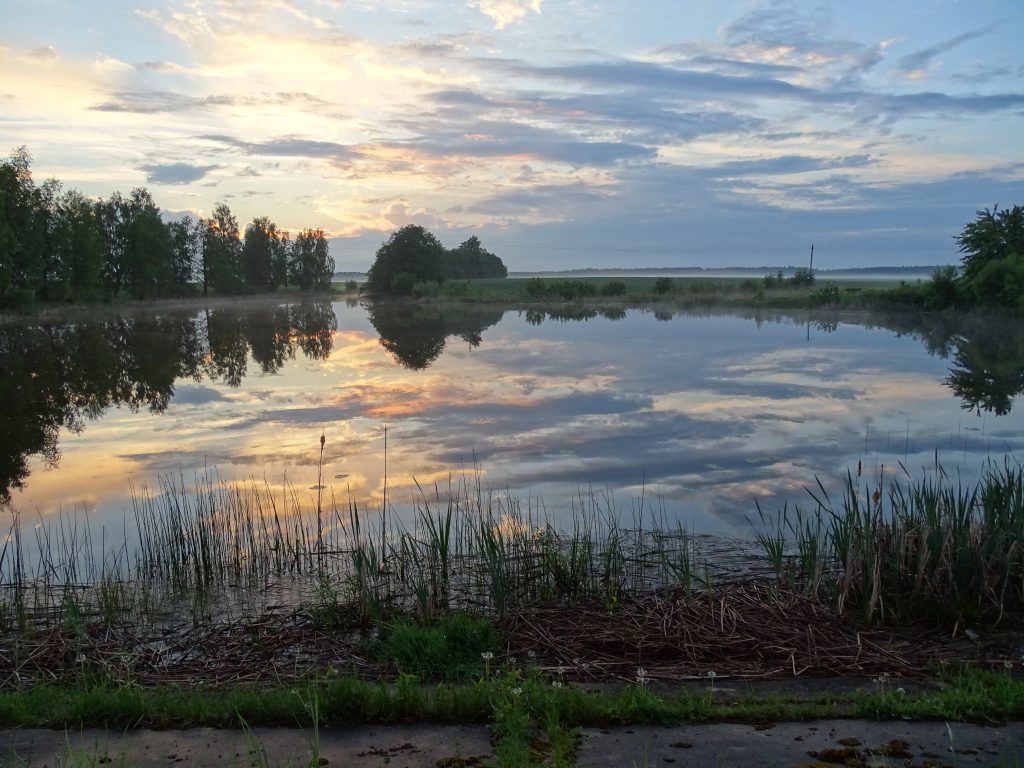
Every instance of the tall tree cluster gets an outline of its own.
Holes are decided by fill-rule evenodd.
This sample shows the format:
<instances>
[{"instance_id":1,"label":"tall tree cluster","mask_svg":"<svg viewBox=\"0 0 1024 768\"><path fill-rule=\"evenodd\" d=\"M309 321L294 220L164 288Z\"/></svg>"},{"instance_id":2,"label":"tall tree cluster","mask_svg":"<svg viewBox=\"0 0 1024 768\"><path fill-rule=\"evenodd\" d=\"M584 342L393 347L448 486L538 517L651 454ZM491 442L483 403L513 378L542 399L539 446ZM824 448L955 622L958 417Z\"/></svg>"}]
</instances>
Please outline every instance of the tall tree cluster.
<instances>
[{"instance_id":1,"label":"tall tree cluster","mask_svg":"<svg viewBox=\"0 0 1024 768\"><path fill-rule=\"evenodd\" d=\"M213 292L225 294L272 291L291 284L303 289L328 289L335 269L323 229L304 229L294 240L267 217L258 217L242 230L227 204L218 204L209 218L166 221L147 189L139 187L126 196L116 191L108 199L92 200L76 190L67 190L55 179L36 185L31 172L31 156L22 146L0 163L0 308L38 301L85 301L114 298L123 295L140 298Z\"/></svg>"},{"instance_id":2,"label":"tall tree cluster","mask_svg":"<svg viewBox=\"0 0 1024 768\"><path fill-rule=\"evenodd\" d=\"M1001 209L996 205L991 210L985 209L977 212L975 220L966 224L956 241L962 254L962 272L960 283L966 298L980 304L995 305L1024 312L1024 206L1018 205Z\"/></svg>"},{"instance_id":3,"label":"tall tree cluster","mask_svg":"<svg viewBox=\"0 0 1024 768\"><path fill-rule=\"evenodd\" d=\"M507 269L499 257L483 248L477 236L471 237L454 249L447 250L433 234L420 225L407 225L393 233L377 251L367 277L367 285L372 292L382 294L409 294L417 282L442 282L446 279L507 278Z\"/></svg>"}]
</instances>

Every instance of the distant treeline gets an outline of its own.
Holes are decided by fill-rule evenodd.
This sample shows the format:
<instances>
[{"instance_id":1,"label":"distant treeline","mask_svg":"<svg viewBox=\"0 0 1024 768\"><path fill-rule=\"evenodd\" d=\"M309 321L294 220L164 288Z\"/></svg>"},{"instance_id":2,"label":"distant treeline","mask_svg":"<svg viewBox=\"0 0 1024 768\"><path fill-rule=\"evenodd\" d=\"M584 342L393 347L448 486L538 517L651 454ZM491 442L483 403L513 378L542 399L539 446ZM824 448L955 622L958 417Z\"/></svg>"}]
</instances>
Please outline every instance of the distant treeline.
<instances>
[{"instance_id":1,"label":"distant treeline","mask_svg":"<svg viewBox=\"0 0 1024 768\"><path fill-rule=\"evenodd\" d=\"M612 267L576 268L561 270L541 270L510 272L509 277L517 278L548 277L638 277L677 276L722 277L726 276L751 277L776 276L780 271L786 276L794 276L807 267L789 265L781 267L775 266L742 267L738 266L710 267L693 266L687 267ZM821 269L816 268L812 271L820 277L846 276L853 277L880 275L896 277L909 276L922 276L926 278L943 265L925 266L886 266Z\"/></svg>"},{"instance_id":2,"label":"distant treeline","mask_svg":"<svg viewBox=\"0 0 1024 768\"><path fill-rule=\"evenodd\" d=\"M82 301L105 300L124 295L135 298L204 294L211 290L223 294L272 291L290 285L305 289L329 288L334 268L323 229L304 229L293 238L266 217L256 218L242 231L226 203L217 205L209 218L165 221L147 189L135 188L127 197L116 191L107 199L93 200L53 179L36 186L31 174L31 157L23 146L0 164L0 307L12 307L38 301Z\"/></svg>"}]
</instances>

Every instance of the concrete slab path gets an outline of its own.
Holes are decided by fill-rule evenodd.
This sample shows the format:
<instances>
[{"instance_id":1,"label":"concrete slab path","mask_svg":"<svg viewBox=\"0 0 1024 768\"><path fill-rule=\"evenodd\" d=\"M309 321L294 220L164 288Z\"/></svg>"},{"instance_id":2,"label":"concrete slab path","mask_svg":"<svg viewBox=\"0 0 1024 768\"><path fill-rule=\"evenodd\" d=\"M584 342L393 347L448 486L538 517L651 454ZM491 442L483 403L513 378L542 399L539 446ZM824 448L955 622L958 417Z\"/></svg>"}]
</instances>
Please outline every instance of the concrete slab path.
<instances>
[{"instance_id":1,"label":"concrete slab path","mask_svg":"<svg viewBox=\"0 0 1024 768\"><path fill-rule=\"evenodd\" d=\"M841 765L890 767L901 766L997 766L1008 768L1024 767L1024 723L1010 723L999 727L937 722L873 722L857 720L827 720L804 723L683 725L668 727L635 726L585 730L575 761L580 768L648 768L676 765L733 768L795 767ZM69 733L39 729L0 730L0 766L27 768L110 765L116 768L204 768L264 766L271 768L300 768L311 765L311 731L284 728L224 729L201 728L172 731L137 730L122 732L91 729ZM319 765L359 768L452 768L494 765L489 733L484 726L444 726L420 725L321 728L319 736Z\"/></svg>"}]
</instances>

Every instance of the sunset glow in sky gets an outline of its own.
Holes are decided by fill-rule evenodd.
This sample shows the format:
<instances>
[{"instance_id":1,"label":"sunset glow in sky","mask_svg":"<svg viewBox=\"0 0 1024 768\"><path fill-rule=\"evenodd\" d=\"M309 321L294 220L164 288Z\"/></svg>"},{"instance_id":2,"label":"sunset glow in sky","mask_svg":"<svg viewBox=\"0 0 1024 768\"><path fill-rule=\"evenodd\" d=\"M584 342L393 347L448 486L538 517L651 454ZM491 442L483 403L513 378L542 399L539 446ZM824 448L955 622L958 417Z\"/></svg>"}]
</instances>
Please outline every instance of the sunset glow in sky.
<instances>
[{"instance_id":1,"label":"sunset glow in sky","mask_svg":"<svg viewBox=\"0 0 1024 768\"><path fill-rule=\"evenodd\" d=\"M407 223L425 224L450 247L474 233L513 270L614 266L750 266L804 263L810 243L816 246L816 267L947 264L958 258L953 238L980 206L1024 204L1024 10L1018 0L809 2L564 0L204 0L200 2L0 1L0 151L28 145L37 182L52 176L95 197L146 185L167 214L208 215L218 202L227 202L242 223L266 214L284 228L323 227L332 237L332 254L339 270L365 270L388 233Z\"/></svg>"}]
</instances>

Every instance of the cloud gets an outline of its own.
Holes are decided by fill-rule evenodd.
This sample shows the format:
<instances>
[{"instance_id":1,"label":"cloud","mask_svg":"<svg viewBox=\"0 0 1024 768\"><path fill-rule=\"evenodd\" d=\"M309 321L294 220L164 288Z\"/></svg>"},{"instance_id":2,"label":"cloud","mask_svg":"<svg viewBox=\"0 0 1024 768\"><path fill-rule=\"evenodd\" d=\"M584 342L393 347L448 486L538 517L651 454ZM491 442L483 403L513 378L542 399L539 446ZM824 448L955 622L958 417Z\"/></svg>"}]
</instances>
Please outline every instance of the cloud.
<instances>
[{"instance_id":1,"label":"cloud","mask_svg":"<svg viewBox=\"0 0 1024 768\"><path fill-rule=\"evenodd\" d=\"M570 217L573 210L592 205L606 198L599 190L576 184L522 186L498 192L468 207L468 210L497 218L520 217L526 214L541 215L545 220L553 221Z\"/></svg>"},{"instance_id":2,"label":"cloud","mask_svg":"<svg viewBox=\"0 0 1024 768\"><path fill-rule=\"evenodd\" d=\"M951 74L951 79L976 84L982 84L994 80L1007 78L1016 79L1024 79L1024 65L1014 67L1010 66L993 66L978 64L963 71Z\"/></svg>"},{"instance_id":3,"label":"cloud","mask_svg":"<svg viewBox=\"0 0 1024 768\"><path fill-rule=\"evenodd\" d=\"M491 18L494 22L496 28L501 29L514 22L521 20L531 11L537 14L541 13L542 0L471 0L468 4L470 8L475 8Z\"/></svg>"},{"instance_id":4,"label":"cloud","mask_svg":"<svg viewBox=\"0 0 1024 768\"><path fill-rule=\"evenodd\" d=\"M177 387L173 400L174 405L204 405L214 402L224 401L226 398L216 389L206 386L194 386L185 385Z\"/></svg>"},{"instance_id":5,"label":"cloud","mask_svg":"<svg viewBox=\"0 0 1024 768\"><path fill-rule=\"evenodd\" d=\"M473 47L480 45L487 46L491 44L489 40L484 34L474 31L456 34L442 34L410 40L404 40L393 47L400 53L428 59L443 59L466 53Z\"/></svg>"},{"instance_id":6,"label":"cloud","mask_svg":"<svg viewBox=\"0 0 1024 768\"><path fill-rule=\"evenodd\" d=\"M566 262L659 259L680 245L714 259L747 259L743 246L784 243L825 231L865 231L872 218L920 217L909 224L944 259L951 237L972 213L980 182L954 184L956 171L991 169L1010 160L1016 119L1024 110L1019 68L1003 33L982 39L992 54L932 87L912 93L894 67L935 65L938 54L995 28L996 10L973 14L975 28L938 33L950 37L935 45L908 26L921 7L893 9L893 18L867 32L833 5L760 0L736 12L726 3L701 16L701 27L664 23L690 11L571 1L572 13L526 0L468 0L441 16L424 0L324 2L215 0L199 9L193 0L180 0L151 11L111 10L111 23L129 15L146 44L103 37L83 55L61 45L28 53L32 43L0 40L1 127L15 147L29 133L41 178L54 172L92 196L132 182L141 167L165 188L167 207L210 210L213 199L234 195L240 219L270 211L289 228L320 224L335 234L377 233L407 222L425 223L445 235L481 233L515 243L547 242L564 246L589 241L616 251L566 252ZM375 247L349 241L334 256L355 270L370 265ZM1019 196L1005 178L981 204ZM537 253L517 251L525 267L550 262L551 252ZM70 136L96 161L67 161ZM608 37L607 28L631 21L630 35ZM653 250L630 252L637 230ZM906 36L894 55L893 29ZM249 200L270 193L278 202ZM911 239L893 236L890 248Z\"/></svg>"},{"instance_id":7,"label":"cloud","mask_svg":"<svg viewBox=\"0 0 1024 768\"><path fill-rule=\"evenodd\" d=\"M56 61L60 58L55 49L51 46L46 46L33 49L27 52L27 56L35 60L42 62L49 62Z\"/></svg>"},{"instance_id":8,"label":"cloud","mask_svg":"<svg viewBox=\"0 0 1024 768\"><path fill-rule=\"evenodd\" d=\"M417 224L436 232L447 228L448 224L443 217L425 207L412 208L408 199L373 198L337 201L325 201L320 207L324 212L346 222L346 226L342 227L334 235L349 238L363 235L394 231L408 224ZM375 244L370 248L371 252L376 248Z\"/></svg>"},{"instance_id":9,"label":"cloud","mask_svg":"<svg viewBox=\"0 0 1024 768\"><path fill-rule=\"evenodd\" d=\"M939 92L920 92L907 94L884 94L863 97L863 105L872 111L877 110L877 116L884 121L891 121L900 118L921 118L927 116L936 116L952 118L967 115L982 115L991 113L1018 110L1024 107L1024 93L997 93L982 95L955 95Z\"/></svg>"},{"instance_id":10,"label":"cloud","mask_svg":"<svg viewBox=\"0 0 1024 768\"><path fill-rule=\"evenodd\" d=\"M288 92L240 94L222 94L202 96L192 96L174 92L151 90L121 91L111 93L106 101L91 108L97 111L153 114L167 112L184 112L192 110L207 110L225 107L244 107L263 108L277 106L298 108L316 112L331 106L327 101L306 92Z\"/></svg>"},{"instance_id":11,"label":"cloud","mask_svg":"<svg viewBox=\"0 0 1024 768\"><path fill-rule=\"evenodd\" d=\"M419 151L441 157L450 156L465 156L477 158L527 158L567 164L571 166L607 166L623 161L651 159L657 154L653 148L621 141L597 141L577 140L559 133L524 125L481 123L474 127L479 133L446 136L433 135L428 138L391 145L398 147L412 147Z\"/></svg>"},{"instance_id":12,"label":"cloud","mask_svg":"<svg viewBox=\"0 0 1024 768\"><path fill-rule=\"evenodd\" d=\"M149 164L140 166L140 170L147 172L147 182L158 184L186 184L200 180L206 176L209 172L220 167L216 165L204 166L181 163L170 163L168 164Z\"/></svg>"},{"instance_id":13,"label":"cloud","mask_svg":"<svg viewBox=\"0 0 1024 768\"><path fill-rule=\"evenodd\" d=\"M535 65L523 61L494 59L481 61L482 65L508 74L526 78L584 84L588 86L609 89L637 89L660 92L665 96L674 98L711 96L721 98L733 96L794 97L813 97L815 91L777 78L741 76L689 69L684 69L657 63L625 59L566 65Z\"/></svg>"},{"instance_id":14,"label":"cloud","mask_svg":"<svg viewBox=\"0 0 1024 768\"><path fill-rule=\"evenodd\" d=\"M350 146L332 142L305 139L295 136L287 136L255 142L251 142L220 134L207 134L196 137L204 140L227 145L237 149L248 155L257 156L300 157L329 160L333 162L343 164L349 162L359 155L359 151Z\"/></svg>"},{"instance_id":15,"label":"cloud","mask_svg":"<svg viewBox=\"0 0 1024 768\"><path fill-rule=\"evenodd\" d=\"M485 96L474 90L448 89L431 94L426 98L444 110L444 119L466 125L492 114L517 113L524 116L537 115L548 123L557 122L606 134L610 130L618 131L620 135L645 144L667 143L676 140L692 140L700 137L724 133L743 133L762 129L766 124L763 118L747 116L732 111L708 109L693 111L675 108L664 99L646 92L603 94L598 93L556 94L517 92L505 95ZM465 132L480 134L474 128Z\"/></svg>"},{"instance_id":16,"label":"cloud","mask_svg":"<svg viewBox=\"0 0 1024 768\"><path fill-rule=\"evenodd\" d=\"M172 62L160 61L146 61L135 64L137 70L145 72L170 73L183 73L189 71L186 67Z\"/></svg>"},{"instance_id":17,"label":"cloud","mask_svg":"<svg viewBox=\"0 0 1024 768\"><path fill-rule=\"evenodd\" d=\"M734 75L680 68L662 63L631 60L613 60L563 65L540 65L518 60L484 59L480 64L510 76L595 89L606 92L597 95L612 98L620 94L626 99L636 101L646 98L649 103L687 103L693 100L729 107L722 114L741 114L750 107L744 100L759 99L790 106L809 105L838 117L856 120L857 133L863 136L868 125L887 126L899 119L932 116L947 118L1014 110L1024 106L1024 94L1015 92L963 95L939 92L891 93L851 86L846 79L822 87L796 84L780 78ZM594 97L591 89L586 98Z\"/></svg>"},{"instance_id":18,"label":"cloud","mask_svg":"<svg viewBox=\"0 0 1024 768\"><path fill-rule=\"evenodd\" d=\"M927 68L936 57L972 40L985 36L1003 27L1004 21L998 21L977 29L968 31L947 39L928 47L902 57L899 61L896 69L897 73L913 78L919 77L924 74L923 70Z\"/></svg>"},{"instance_id":19,"label":"cloud","mask_svg":"<svg viewBox=\"0 0 1024 768\"><path fill-rule=\"evenodd\" d=\"M784 155L767 159L731 161L707 168L707 175L721 178L752 175L787 175L842 168L860 168L875 164L875 160L867 154L836 157L816 157L801 155Z\"/></svg>"},{"instance_id":20,"label":"cloud","mask_svg":"<svg viewBox=\"0 0 1024 768\"><path fill-rule=\"evenodd\" d=\"M813 13L807 13L791 2L782 1L760 6L736 19L722 29L721 36L727 49L740 53L746 58L768 64L798 67L805 78L812 79L833 78L838 71L840 80L850 80L854 75L869 71L880 62L888 43L868 45L830 36L830 20L821 9Z\"/></svg>"}]
</instances>

